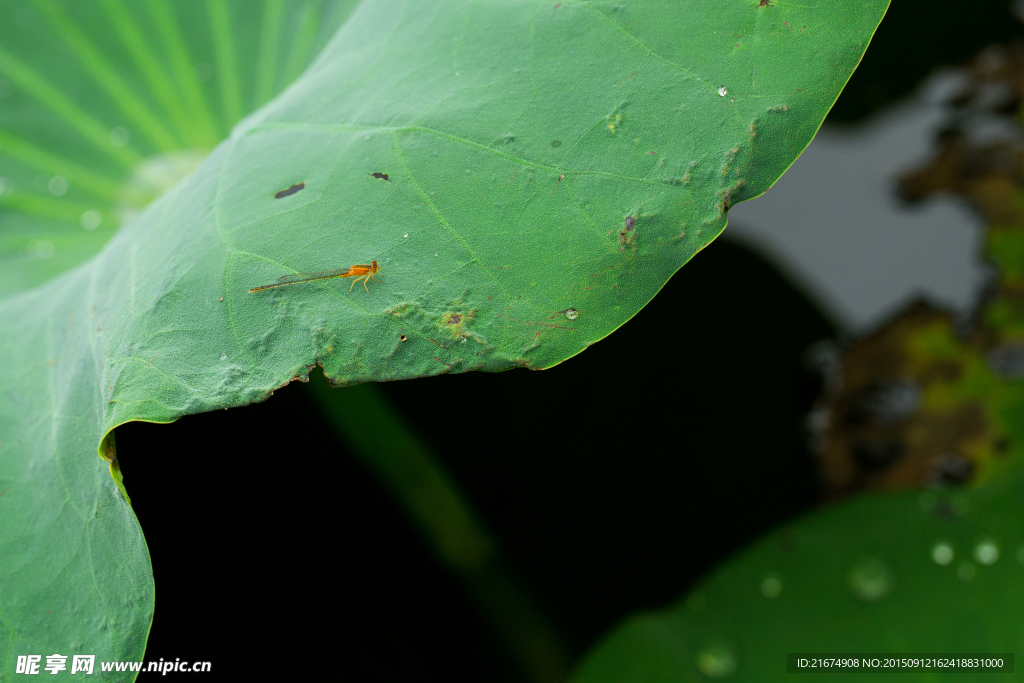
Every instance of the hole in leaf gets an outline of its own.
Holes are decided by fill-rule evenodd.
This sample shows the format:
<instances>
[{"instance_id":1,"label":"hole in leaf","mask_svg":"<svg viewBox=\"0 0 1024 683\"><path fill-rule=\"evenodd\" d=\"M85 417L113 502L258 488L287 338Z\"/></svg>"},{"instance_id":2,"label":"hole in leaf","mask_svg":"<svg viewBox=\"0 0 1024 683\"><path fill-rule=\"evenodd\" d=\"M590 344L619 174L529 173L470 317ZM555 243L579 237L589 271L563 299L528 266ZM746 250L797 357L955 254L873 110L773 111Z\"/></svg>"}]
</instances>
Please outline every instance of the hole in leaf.
<instances>
[{"instance_id":1,"label":"hole in leaf","mask_svg":"<svg viewBox=\"0 0 1024 683\"><path fill-rule=\"evenodd\" d=\"M274 197L278 199L290 196L306 188L304 182L299 182L301 183L294 184L290 187L284 190L275 193Z\"/></svg>"}]
</instances>

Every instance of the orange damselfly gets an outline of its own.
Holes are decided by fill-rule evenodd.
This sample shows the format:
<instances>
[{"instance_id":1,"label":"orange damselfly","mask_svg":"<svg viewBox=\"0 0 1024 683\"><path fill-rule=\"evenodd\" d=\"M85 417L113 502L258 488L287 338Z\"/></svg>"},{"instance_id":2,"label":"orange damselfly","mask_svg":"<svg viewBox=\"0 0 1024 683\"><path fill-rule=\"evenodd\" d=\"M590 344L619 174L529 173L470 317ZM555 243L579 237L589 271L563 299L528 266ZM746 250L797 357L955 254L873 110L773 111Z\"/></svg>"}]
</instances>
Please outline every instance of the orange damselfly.
<instances>
[{"instance_id":1,"label":"orange damselfly","mask_svg":"<svg viewBox=\"0 0 1024 683\"><path fill-rule=\"evenodd\" d=\"M255 287L249 290L250 293L307 282L335 278L341 278L356 277L350 287L350 293L356 283L362 281L368 293L366 282L370 279L377 280L374 276L381 268L375 259L370 265L358 264L346 268L324 271L304 273L299 273L281 276L276 283Z\"/></svg>"}]
</instances>

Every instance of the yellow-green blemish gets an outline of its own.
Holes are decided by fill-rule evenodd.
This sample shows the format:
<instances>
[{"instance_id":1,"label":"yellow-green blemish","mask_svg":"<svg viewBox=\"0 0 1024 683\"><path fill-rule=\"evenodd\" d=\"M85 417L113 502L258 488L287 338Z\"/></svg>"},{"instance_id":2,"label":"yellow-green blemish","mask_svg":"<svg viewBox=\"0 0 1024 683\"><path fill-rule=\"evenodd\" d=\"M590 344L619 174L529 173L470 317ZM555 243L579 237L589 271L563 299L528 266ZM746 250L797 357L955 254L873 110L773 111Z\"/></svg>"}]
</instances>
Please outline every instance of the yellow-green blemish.
<instances>
[{"instance_id":1,"label":"yellow-green blemish","mask_svg":"<svg viewBox=\"0 0 1024 683\"><path fill-rule=\"evenodd\" d=\"M440 322L440 327L448 331L453 339L460 339L471 336L475 337L477 336L468 331L468 327L472 321L475 313L471 311L467 313L451 312L444 313Z\"/></svg>"}]
</instances>

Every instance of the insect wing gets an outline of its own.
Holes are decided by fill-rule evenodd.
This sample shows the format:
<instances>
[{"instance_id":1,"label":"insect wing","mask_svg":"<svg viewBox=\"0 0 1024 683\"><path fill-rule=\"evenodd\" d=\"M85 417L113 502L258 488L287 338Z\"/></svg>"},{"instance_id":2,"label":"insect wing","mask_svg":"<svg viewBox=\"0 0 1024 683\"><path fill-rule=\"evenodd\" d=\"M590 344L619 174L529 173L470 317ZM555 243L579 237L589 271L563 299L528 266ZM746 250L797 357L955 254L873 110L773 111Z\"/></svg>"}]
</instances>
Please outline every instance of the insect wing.
<instances>
[{"instance_id":1,"label":"insect wing","mask_svg":"<svg viewBox=\"0 0 1024 683\"><path fill-rule=\"evenodd\" d=\"M332 270L292 274L284 275L278 278L277 284L283 285L288 284L340 277L346 277L352 274L352 268L333 269Z\"/></svg>"}]
</instances>

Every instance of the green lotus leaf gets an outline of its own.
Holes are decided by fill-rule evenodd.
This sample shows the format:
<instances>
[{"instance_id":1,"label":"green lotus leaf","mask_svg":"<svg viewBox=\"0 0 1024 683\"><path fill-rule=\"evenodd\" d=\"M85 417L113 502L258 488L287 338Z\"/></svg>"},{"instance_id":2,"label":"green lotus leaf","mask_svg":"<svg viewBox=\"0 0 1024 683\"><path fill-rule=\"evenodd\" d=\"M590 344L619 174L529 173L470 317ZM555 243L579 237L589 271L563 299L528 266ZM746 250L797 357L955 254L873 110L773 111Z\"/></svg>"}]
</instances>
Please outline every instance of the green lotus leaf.
<instances>
[{"instance_id":1,"label":"green lotus leaf","mask_svg":"<svg viewBox=\"0 0 1024 683\"><path fill-rule=\"evenodd\" d=\"M766 191L808 144L860 58L887 4L849 1L818 7L781 2L575 2L374 0L360 3L301 78L240 123L188 177L137 212L117 232L80 249L66 264L105 243L95 255L48 282L0 301L0 345L8 362L0 369L0 547L0 617L7 627L0 651L7 672L18 654L79 645L103 659L139 659L153 607L152 575L139 525L94 454L115 458L112 428L129 420L169 422L183 415L252 403L319 364L335 384L410 378L440 373L554 366L609 334L646 304L674 272L724 230L730 206ZM177 113L129 45L122 56L141 67L120 85L81 41L101 42L41 0L91 76L87 86L72 73L58 74L43 88L34 65L48 58L36 44L5 44L0 61L6 80L52 110L48 118L26 109L22 124L65 128L20 151L42 163L68 140L67 158L80 163L62 176L70 189L41 182L2 196L13 226L46 232L59 218L70 226L109 225L123 191L141 208L149 185L116 175L155 156L177 173L188 164L175 154L213 141L219 126L204 125L197 98L183 98ZM240 50L222 39L225 4L211 0L205 21L215 38L205 61L219 78L220 126L243 113L241 80L222 76L243 68ZM370 282L329 279L251 292L282 277L374 262L381 268ZM106 97L127 122L115 125L82 103ZM279 81L263 77L258 57L251 80L257 106ZM71 202L74 189L108 194L106 205ZM104 151L106 167L76 150L90 146ZM43 273L27 270L7 291ZM654 339L649 354L672 344ZM56 260L65 243L51 242Z\"/></svg>"}]
</instances>

